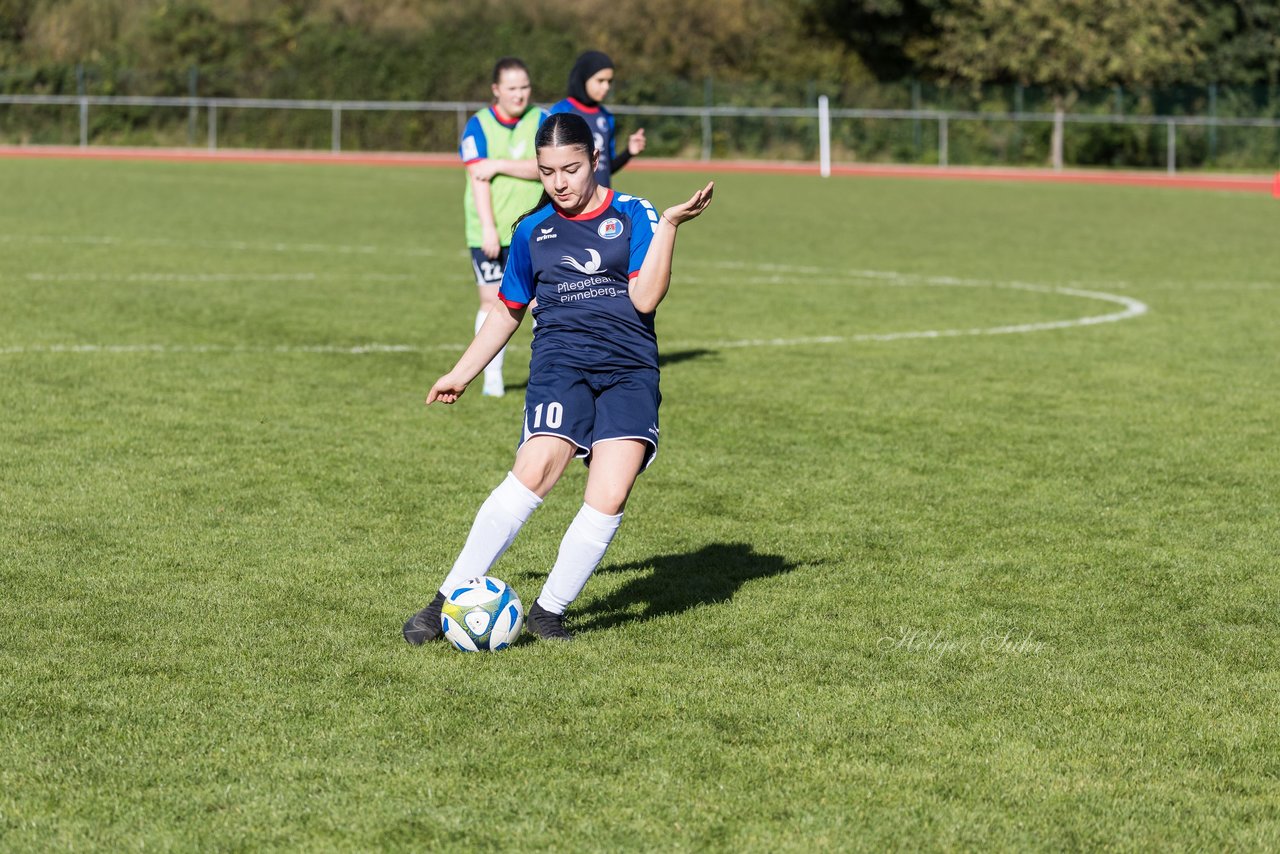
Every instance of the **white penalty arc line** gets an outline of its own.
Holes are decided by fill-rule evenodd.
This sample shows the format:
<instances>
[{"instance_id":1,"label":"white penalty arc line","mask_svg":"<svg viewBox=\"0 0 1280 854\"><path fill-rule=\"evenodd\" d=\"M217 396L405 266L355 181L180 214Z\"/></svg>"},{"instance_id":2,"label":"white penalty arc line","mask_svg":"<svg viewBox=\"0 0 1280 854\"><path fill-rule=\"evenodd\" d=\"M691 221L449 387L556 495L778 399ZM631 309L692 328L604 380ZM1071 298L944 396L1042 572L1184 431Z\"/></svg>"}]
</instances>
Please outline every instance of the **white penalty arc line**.
<instances>
[{"instance_id":1,"label":"white penalty arc line","mask_svg":"<svg viewBox=\"0 0 1280 854\"><path fill-rule=\"evenodd\" d=\"M1124 306L1122 311L1065 320L962 329L927 330L881 333L867 333L844 336L813 336L809 337L725 340L705 343L677 342L666 345L682 348L728 349L758 347L783 347L851 343L884 342L917 339L935 339L971 336L1020 334L1117 322L1142 316L1149 311L1149 306L1141 301L1125 296L1095 291L1021 283L985 283L992 287L1063 295L1107 302ZM945 282L935 279L929 284L975 286L979 283L964 281Z\"/></svg>"},{"instance_id":2,"label":"white penalty arc line","mask_svg":"<svg viewBox=\"0 0 1280 854\"><path fill-rule=\"evenodd\" d=\"M788 338L760 338L696 342L680 341L666 343L666 348L693 349L734 349L760 347L785 347L950 338L971 336L1021 334L1118 322L1142 316L1149 311L1148 305L1134 298L1104 292L1026 283L1002 283L933 279L925 284L970 287L983 286L1060 295L1106 302L1122 306L1122 311L1063 320L984 327L859 334L840 336L812 336ZM465 350L466 344L411 345L372 343L352 346L330 345L309 345L261 347L223 345L101 344L61 344L0 347L0 356L45 353L244 353L369 355L374 354L406 354ZM906 277L895 277L902 283Z\"/></svg>"}]
</instances>

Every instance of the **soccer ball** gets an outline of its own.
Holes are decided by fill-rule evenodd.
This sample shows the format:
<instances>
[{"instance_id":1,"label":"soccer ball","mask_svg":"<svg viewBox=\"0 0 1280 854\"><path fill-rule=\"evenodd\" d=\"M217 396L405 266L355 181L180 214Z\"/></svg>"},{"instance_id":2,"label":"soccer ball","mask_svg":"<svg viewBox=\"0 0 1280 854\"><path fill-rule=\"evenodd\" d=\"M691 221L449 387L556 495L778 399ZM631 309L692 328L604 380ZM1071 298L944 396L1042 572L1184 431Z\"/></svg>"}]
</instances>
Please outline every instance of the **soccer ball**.
<instances>
[{"instance_id":1,"label":"soccer ball","mask_svg":"<svg viewBox=\"0 0 1280 854\"><path fill-rule=\"evenodd\" d=\"M457 649L465 652L478 651L496 651L508 647L519 635L523 626L524 616L522 605L515 591L505 583L490 576L469 581L453 590L447 597L442 609L442 626L445 636Z\"/></svg>"}]
</instances>

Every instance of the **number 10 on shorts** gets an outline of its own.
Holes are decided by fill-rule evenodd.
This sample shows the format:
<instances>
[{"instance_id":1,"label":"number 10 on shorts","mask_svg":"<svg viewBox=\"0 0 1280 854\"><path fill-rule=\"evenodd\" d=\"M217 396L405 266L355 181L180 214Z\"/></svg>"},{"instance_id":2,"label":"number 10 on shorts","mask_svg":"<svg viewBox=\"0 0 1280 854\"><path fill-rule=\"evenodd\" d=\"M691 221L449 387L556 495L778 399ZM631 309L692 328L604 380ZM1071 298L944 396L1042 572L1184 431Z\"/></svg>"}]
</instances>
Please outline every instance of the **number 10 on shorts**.
<instances>
[{"instance_id":1,"label":"number 10 on shorts","mask_svg":"<svg viewBox=\"0 0 1280 854\"><path fill-rule=\"evenodd\" d=\"M558 402L552 402L545 405L546 426L553 429L561 427L563 415L563 406ZM529 430L538 430L543 426L544 404L539 404L534 408Z\"/></svg>"}]
</instances>

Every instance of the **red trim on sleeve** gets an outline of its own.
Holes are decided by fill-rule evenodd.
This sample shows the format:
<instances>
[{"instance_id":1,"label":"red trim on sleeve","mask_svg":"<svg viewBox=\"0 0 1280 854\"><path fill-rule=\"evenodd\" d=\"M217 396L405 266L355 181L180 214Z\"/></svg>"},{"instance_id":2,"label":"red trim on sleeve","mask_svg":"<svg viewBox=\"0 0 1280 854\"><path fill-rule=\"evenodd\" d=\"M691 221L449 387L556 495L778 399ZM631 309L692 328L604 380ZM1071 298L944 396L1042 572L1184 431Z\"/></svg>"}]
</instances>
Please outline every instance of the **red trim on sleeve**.
<instances>
[{"instance_id":1,"label":"red trim on sleeve","mask_svg":"<svg viewBox=\"0 0 1280 854\"><path fill-rule=\"evenodd\" d=\"M564 213L557 210L557 214L566 220L575 221L589 220L598 216L612 204L615 194L613 190L609 189L602 204L593 210L589 210L574 216L566 216Z\"/></svg>"},{"instance_id":2,"label":"red trim on sleeve","mask_svg":"<svg viewBox=\"0 0 1280 854\"><path fill-rule=\"evenodd\" d=\"M634 279L640 274L641 270L636 270L628 274L628 279Z\"/></svg>"},{"instance_id":3,"label":"red trim on sleeve","mask_svg":"<svg viewBox=\"0 0 1280 854\"><path fill-rule=\"evenodd\" d=\"M508 299L499 291L498 299L502 302L509 308L516 310L524 309L529 304L513 301Z\"/></svg>"},{"instance_id":4,"label":"red trim on sleeve","mask_svg":"<svg viewBox=\"0 0 1280 854\"><path fill-rule=\"evenodd\" d=\"M584 104L572 97L568 97L567 100L577 109L583 112L591 114L595 114L600 112L600 107L591 107Z\"/></svg>"},{"instance_id":5,"label":"red trim on sleeve","mask_svg":"<svg viewBox=\"0 0 1280 854\"><path fill-rule=\"evenodd\" d=\"M464 166L468 166L474 163L482 161L488 158L481 157L477 157L472 159L464 161Z\"/></svg>"}]
</instances>

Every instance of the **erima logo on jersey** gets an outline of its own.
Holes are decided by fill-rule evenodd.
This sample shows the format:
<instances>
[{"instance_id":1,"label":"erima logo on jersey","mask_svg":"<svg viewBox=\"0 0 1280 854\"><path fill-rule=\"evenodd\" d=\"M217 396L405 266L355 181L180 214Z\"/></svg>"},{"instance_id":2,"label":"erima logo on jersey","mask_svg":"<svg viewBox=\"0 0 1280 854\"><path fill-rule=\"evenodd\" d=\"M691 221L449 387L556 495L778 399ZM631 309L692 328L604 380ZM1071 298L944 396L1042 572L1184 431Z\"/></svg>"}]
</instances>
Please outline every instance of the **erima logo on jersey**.
<instances>
[{"instance_id":1,"label":"erima logo on jersey","mask_svg":"<svg viewBox=\"0 0 1280 854\"><path fill-rule=\"evenodd\" d=\"M601 259L599 252L594 249L588 248L587 251L589 258L585 264L568 255L562 257L562 261L568 264L579 272L588 275L592 275L606 271L600 267Z\"/></svg>"},{"instance_id":2,"label":"erima logo on jersey","mask_svg":"<svg viewBox=\"0 0 1280 854\"><path fill-rule=\"evenodd\" d=\"M623 228L622 222L616 218L608 218L599 225L597 230L600 237L607 240L611 240L622 234Z\"/></svg>"},{"instance_id":3,"label":"erima logo on jersey","mask_svg":"<svg viewBox=\"0 0 1280 854\"><path fill-rule=\"evenodd\" d=\"M554 227L550 228L540 229L541 234L537 237L535 242L540 242L544 240L557 238L558 236L555 232Z\"/></svg>"}]
</instances>

